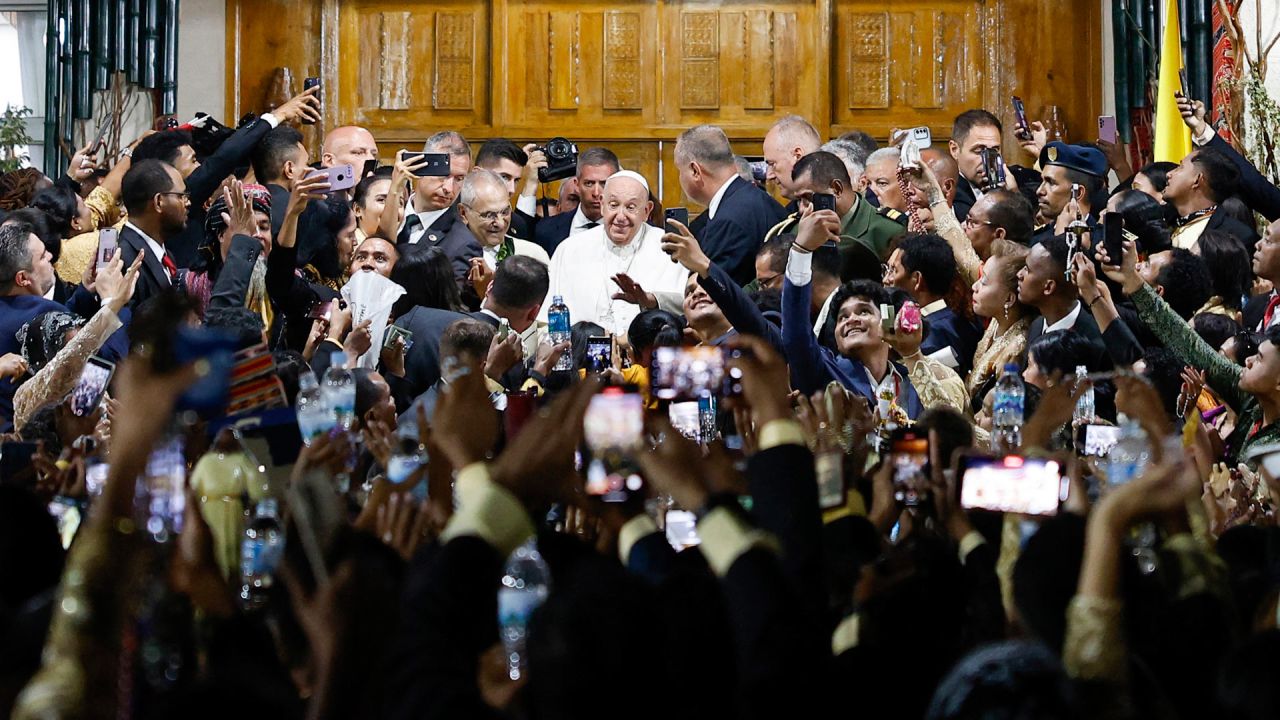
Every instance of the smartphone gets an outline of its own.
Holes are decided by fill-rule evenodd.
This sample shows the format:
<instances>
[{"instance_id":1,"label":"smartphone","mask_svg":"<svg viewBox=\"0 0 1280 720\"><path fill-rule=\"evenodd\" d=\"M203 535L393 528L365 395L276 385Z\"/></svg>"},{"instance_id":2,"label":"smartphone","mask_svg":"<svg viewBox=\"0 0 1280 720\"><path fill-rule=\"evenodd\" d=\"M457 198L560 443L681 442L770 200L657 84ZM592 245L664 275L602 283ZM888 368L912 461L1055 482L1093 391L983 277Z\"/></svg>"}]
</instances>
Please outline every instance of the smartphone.
<instances>
[{"instance_id":1,"label":"smartphone","mask_svg":"<svg viewBox=\"0 0 1280 720\"><path fill-rule=\"evenodd\" d=\"M829 193L812 193L811 204L814 212L822 210L835 210L835 198L833 194Z\"/></svg>"},{"instance_id":2,"label":"smartphone","mask_svg":"<svg viewBox=\"0 0 1280 720\"><path fill-rule=\"evenodd\" d=\"M846 490L843 472L844 453L839 450L829 450L815 453L814 458L820 509L827 510L843 506L846 502Z\"/></svg>"},{"instance_id":3,"label":"smartphone","mask_svg":"<svg viewBox=\"0 0 1280 720\"><path fill-rule=\"evenodd\" d=\"M37 443L31 442L9 441L0 444L0 484L24 487L34 487L37 477L32 461L37 449Z\"/></svg>"},{"instance_id":4,"label":"smartphone","mask_svg":"<svg viewBox=\"0 0 1280 720\"><path fill-rule=\"evenodd\" d=\"M107 266L118 250L118 244L119 232L116 228L110 227L104 227L99 231L98 246L96 258L96 267L100 269Z\"/></svg>"},{"instance_id":5,"label":"smartphone","mask_svg":"<svg viewBox=\"0 0 1280 720\"><path fill-rule=\"evenodd\" d=\"M1015 115L1015 137L1020 140L1025 141L1032 139L1032 136L1027 118L1024 104L1020 97L1014 95L1011 99Z\"/></svg>"},{"instance_id":6,"label":"smartphone","mask_svg":"<svg viewBox=\"0 0 1280 720\"><path fill-rule=\"evenodd\" d=\"M114 119L114 113L109 113L97 131L93 141L88 147L92 150L100 145L107 132L112 126Z\"/></svg>"},{"instance_id":7,"label":"smartphone","mask_svg":"<svg viewBox=\"0 0 1280 720\"><path fill-rule=\"evenodd\" d=\"M687 228L689 225L689 216L687 207L673 207L664 209L664 218L667 220L674 220ZM675 227L668 226L669 230L675 232Z\"/></svg>"},{"instance_id":8,"label":"smartphone","mask_svg":"<svg viewBox=\"0 0 1280 720\"><path fill-rule=\"evenodd\" d=\"M1004 165L999 147L987 147L981 151L984 175L983 189L991 189L1003 187L1006 181Z\"/></svg>"},{"instance_id":9,"label":"smartphone","mask_svg":"<svg viewBox=\"0 0 1280 720\"><path fill-rule=\"evenodd\" d=\"M669 509L665 515L665 533L669 544L678 552L687 548L699 545L701 541L696 528L697 518L694 512L677 509Z\"/></svg>"},{"instance_id":10,"label":"smartphone","mask_svg":"<svg viewBox=\"0 0 1280 720\"><path fill-rule=\"evenodd\" d=\"M668 414L669 420L674 429L686 438L695 441L699 441L700 419L699 402L695 401L671 402L668 407Z\"/></svg>"},{"instance_id":11,"label":"smartphone","mask_svg":"<svg viewBox=\"0 0 1280 720\"><path fill-rule=\"evenodd\" d=\"M499 342L505 341L509 334L510 330L509 321L505 318L500 318L497 333L497 338Z\"/></svg>"},{"instance_id":12,"label":"smartphone","mask_svg":"<svg viewBox=\"0 0 1280 720\"><path fill-rule=\"evenodd\" d=\"M642 395L616 387L607 387L591 398L584 419L584 437L589 460L586 464L586 493L599 497L605 502L623 502L643 488L643 481L630 455L641 447L644 429L644 408Z\"/></svg>"},{"instance_id":13,"label":"smartphone","mask_svg":"<svg viewBox=\"0 0 1280 720\"><path fill-rule=\"evenodd\" d=\"M70 396L70 406L72 413L78 417L86 416L99 406L114 371L115 364L96 356L90 356Z\"/></svg>"},{"instance_id":14,"label":"smartphone","mask_svg":"<svg viewBox=\"0 0 1280 720\"><path fill-rule=\"evenodd\" d=\"M897 311L894 305L890 304L880 304L881 328L883 334L891 334L895 332Z\"/></svg>"},{"instance_id":15,"label":"smartphone","mask_svg":"<svg viewBox=\"0 0 1280 720\"><path fill-rule=\"evenodd\" d=\"M332 301L321 301L312 306L308 313L307 317L313 321L318 320L326 322L330 322L332 311Z\"/></svg>"},{"instance_id":16,"label":"smartphone","mask_svg":"<svg viewBox=\"0 0 1280 720\"><path fill-rule=\"evenodd\" d=\"M404 345L404 351L406 354L413 344L413 333L407 329L394 325L388 325L384 337L383 347L388 349L394 348L397 337L402 340Z\"/></svg>"},{"instance_id":17,"label":"smartphone","mask_svg":"<svg viewBox=\"0 0 1280 720\"><path fill-rule=\"evenodd\" d=\"M741 373L738 369L728 367L727 360L739 355L741 350L706 346L692 347L655 347L650 371L653 394L657 399L682 401L697 400L704 397L733 397L741 394Z\"/></svg>"},{"instance_id":18,"label":"smartphone","mask_svg":"<svg viewBox=\"0 0 1280 720\"><path fill-rule=\"evenodd\" d=\"M888 461L891 465L895 500L907 506L918 506L929 498L928 477L929 448L928 435L909 428L901 428L894 433L890 440Z\"/></svg>"},{"instance_id":19,"label":"smartphone","mask_svg":"<svg viewBox=\"0 0 1280 720\"><path fill-rule=\"evenodd\" d=\"M328 192L331 193L352 188L358 183L359 179L356 175L354 168L349 164L343 164L311 171L306 177L310 178L323 175L327 177L330 186Z\"/></svg>"},{"instance_id":20,"label":"smartphone","mask_svg":"<svg viewBox=\"0 0 1280 720\"><path fill-rule=\"evenodd\" d=\"M919 330L922 325L922 316L920 308L914 301L906 301L896 317L894 323L895 331L900 333L909 335Z\"/></svg>"},{"instance_id":21,"label":"smartphone","mask_svg":"<svg viewBox=\"0 0 1280 720\"><path fill-rule=\"evenodd\" d=\"M1098 117L1098 140L1113 144L1117 143L1118 133L1116 120L1115 116L1109 115L1103 115Z\"/></svg>"},{"instance_id":22,"label":"smartphone","mask_svg":"<svg viewBox=\"0 0 1280 720\"><path fill-rule=\"evenodd\" d=\"M587 373L599 373L612 367L612 336L592 336L587 339L585 362Z\"/></svg>"},{"instance_id":23,"label":"smartphone","mask_svg":"<svg viewBox=\"0 0 1280 720\"><path fill-rule=\"evenodd\" d=\"M156 446L149 455L138 498L140 514L139 522L157 542L166 542L182 532L186 500L186 464L184 452L185 443L181 435L176 434Z\"/></svg>"},{"instance_id":24,"label":"smartphone","mask_svg":"<svg viewBox=\"0 0 1280 720\"><path fill-rule=\"evenodd\" d=\"M413 175L417 177L448 177L451 173L451 165L449 153L410 152L402 152L402 160L407 163L412 163L421 158L426 160L426 164L413 171Z\"/></svg>"},{"instance_id":25,"label":"smartphone","mask_svg":"<svg viewBox=\"0 0 1280 720\"><path fill-rule=\"evenodd\" d=\"M304 79L303 88L304 92L313 88L319 88L321 85L321 78L317 77L308 77ZM302 124L314 124L314 121L308 119L304 119ZM322 91L320 91L315 94L316 99L321 101Z\"/></svg>"},{"instance_id":26,"label":"smartphone","mask_svg":"<svg viewBox=\"0 0 1280 720\"><path fill-rule=\"evenodd\" d=\"M1087 456L1106 457L1119 440L1120 428L1113 426L1086 424L1077 428L1076 446L1082 454Z\"/></svg>"},{"instance_id":27,"label":"smartphone","mask_svg":"<svg viewBox=\"0 0 1280 720\"><path fill-rule=\"evenodd\" d=\"M368 178L375 173L378 167L378 160L375 158L367 159L362 167L360 177L362 180Z\"/></svg>"},{"instance_id":28,"label":"smartphone","mask_svg":"<svg viewBox=\"0 0 1280 720\"><path fill-rule=\"evenodd\" d=\"M932 143L931 129L926 126L918 126L905 130L901 130L894 134L893 139L893 144L900 145L904 148L911 145L915 146L917 150L923 150L929 148Z\"/></svg>"},{"instance_id":29,"label":"smartphone","mask_svg":"<svg viewBox=\"0 0 1280 720\"><path fill-rule=\"evenodd\" d=\"M1185 68L1180 68L1178 74L1180 85L1180 94L1189 101L1191 98L1189 91L1189 87L1186 70Z\"/></svg>"},{"instance_id":30,"label":"smartphone","mask_svg":"<svg viewBox=\"0 0 1280 720\"><path fill-rule=\"evenodd\" d=\"M1062 474L1058 461L1041 458L1026 458L1014 455L1001 458L967 455L962 458L959 485L959 500L963 508L1041 516L1051 516L1056 514L1062 501L1066 499L1069 483Z\"/></svg>"},{"instance_id":31,"label":"smartphone","mask_svg":"<svg viewBox=\"0 0 1280 720\"><path fill-rule=\"evenodd\" d=\"M1104 227L1103 246L1110 262L1115 265L1120 265L1123 257L1124 221L1121 214L1117 212L1109 212L1104 215L1103 221Z\"/></svg>"}]
</instances>

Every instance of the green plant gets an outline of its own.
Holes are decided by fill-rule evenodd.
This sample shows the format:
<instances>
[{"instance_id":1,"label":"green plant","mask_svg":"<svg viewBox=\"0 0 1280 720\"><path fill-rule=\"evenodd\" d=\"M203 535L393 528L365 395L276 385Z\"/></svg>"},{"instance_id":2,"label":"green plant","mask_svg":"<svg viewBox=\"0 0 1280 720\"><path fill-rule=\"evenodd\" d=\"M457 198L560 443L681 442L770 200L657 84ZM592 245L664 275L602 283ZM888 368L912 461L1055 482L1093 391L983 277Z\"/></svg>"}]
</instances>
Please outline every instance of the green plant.
<instances>
[{"instance_id":1,"label":"green plant","mask_svg":"<svg viewBox=\"0 0 1280 720\"><path fill-rule=\"evenodd\" d=\"M0 172L7 172L21 168L27 157L26 153L19 155L18 148L24 148L34 141L27 133L26 117L33 114L33 110L29 108L8 106L0 115Z\"/></svg>"}]
</instances>

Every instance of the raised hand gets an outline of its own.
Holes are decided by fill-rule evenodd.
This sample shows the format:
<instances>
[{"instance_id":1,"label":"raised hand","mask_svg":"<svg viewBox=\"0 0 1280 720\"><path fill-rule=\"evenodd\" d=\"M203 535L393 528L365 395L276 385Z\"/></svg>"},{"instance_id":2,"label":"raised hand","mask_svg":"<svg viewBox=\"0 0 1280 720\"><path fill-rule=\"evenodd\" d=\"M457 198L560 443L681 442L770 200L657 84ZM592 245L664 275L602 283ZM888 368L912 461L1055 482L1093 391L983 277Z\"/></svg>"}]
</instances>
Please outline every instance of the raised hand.
<instances>
[{"instance_id":1,"label":"raised hand","mask_svg":"<svg viewBox=\"0 0 1280 720\"><path fill-rule=\"evenodd\" d=\"M509 490L529 507L539 507L546 503L571 500L575 488L574 451L580 444L583 433L583 419L590 400L601 384L589 377L583 382L562 393L548 406L539 411L510 443L490 468L492 479ZM442 424L437 410L437 427Z\"/></svg>"},{"instance_id":2,"label":"raised hand","mask_svg":"<svg viewBox=\"0 0 1280 720\"><path fill-rule=\"evenodd\" d=\"M506 339L501 339L495 334L492 340L485 363L485 374L496 381L523 359L523 346L519 334L513 331L508 333Z\"/></svg>"},{"instance_id":3,"label":"raised hand","mask_svg":"<svg viewBox=\"0 0 1280 720\"><path fill-rule=\"evenodd\" d=\"M1178 92L1175 97L1180 114L1184 123L1191 132L1193 138L1203 135L1207 127L1205 103L1187 97Z\"/></svg>"},{"instance_id":4,"label":"raised hand","mask_svg":"<svg viewBox=\"0 0 1280 720\"><path fill-rule=\"evenodd\" d=\"M376 512L375 534L382 542L395 551L406 561L411 560L420 546L428 538L431 525L428 500L417 504L410 496L400 493L391 493L386 502L380 505Z\"/></svg>"},{"instance_id":5,"label":"raised hand","mask_svg":"<svg viewBox=\"0 0 1280 720\"><path fill-rule=\"evenodd\" d=\"M551 373L563 354L571 350L571 343L567 341L559 343L553 343L548 340L543 340L538 346L533 369L545 377Z\"/></svg>"},{"instance_id":6,"label":"raised hand","mask_svg":"<svg viewBox=\"0 0 1280 720\"><path fill-rule=\"evenodd\" d=\"M800 220L797 230L796 245L810 251L815 251L827 242L839 240L840 219L833 210L811 211Z\"/></svg>"},{"instance_id":7,"label":"raised hand","mask_svg":"<svg viewBox=\"0 0 1280 720\"><path fill-rule=\"evenodd\" d=\"M1019 144L1024 150L1033 156L1038 157L1041 151L1048 141L1048 130L1042 122L1038 121L1032 121L1028 130L1028 134L1025 139L1019 138Z\"/></svg>"},{"instance_id":8,"label":"raised hand","mask_svg":"<svg viewBox=\"0 0 1280 720\"><path fill-rule=\"evenodd\" d=\"M240 235L253 236L256 230L256 224L251 204L244 192L242 181L232 177L223 187L223 196L227 206L227 211L222 212L221 216L231 235Z\"/></svg>"},{"instance_id":9,"label":"raised hand","mask_svg":"<svg viewBox=\"0 0 1280 720\"><path fill-rule=\"evenodd\" d=\"M15 353L8 353L0 357L0 378L8 378L16 382L28 371L28 363L22 355Z\"/></svg>"},{"instance_id":10,"label":"raised hand","mask_svg":"<svg viewBox=\"0 0 1280 720\"><path fill-rule=\"evenodd\" d=\"M619 286L619 292L613 294L611 299L624 301L638 306L643 310L656 308L658 303L655 295L646 291L641 285L625 273L618 273L612 277L613 282Z\"/></svg>"},{"instance_id":11,"label":"raised hand","mask_svg":"<svg viewBox=\"0 0 1280 720\"><path fill-rule=\"evenodd\" d=\"M459 470L473 463L482 461L491 456L498 438L499 416L491 403L480 366L476 365L458 369L438 401L432 423L432 437L443 455L454 468Z\"/></svg>"},{"instance_id":12,"label":"raised hand","mask_svg":"<svg viewBox=\"0 0 1280 720\"><path fill-rule=\"evenodd\" d=\"M710 268L710 261L701 248L697 240L687 226L675 220L668 219L667 222L676 228L676 232L666 232L662 239L662 248L671 258L673 262L678 262L691 272L695 272L701 277L705 277Z\"/></svg>"},{"instance_id":13,"label":"raised hand","mask_svg":"<svg viewBox=\"0 0 1280 720\"><path fill-rule=\"evenodd\" d=\"M67 175L77 182L83 182L93 175L97 162L98 143L92 143L77 150L70 160L67 170Z\"/></svg>"},{"instance_id":14,"label":"raised hand","mask_svg":"<svg viewBox=\"0 0 1280 720\"><path fill-rule=\"evenodd\" d=\"M283 123L294 124L300 122L306 122L315 123L321 121L321 105L319 97L320 87L312 87L295 96L270 112Z\"/></svg>"},{"instance_id":15,"label":"raised hand","mask_svg":"<svg viewBox=\"0 0 1280 720\"><path fill-rule=\"evenodd\" d=\"M482 257L471 258L467 279L478 297L483 300L485 298L496 273L495 269L490 268Z\"/></svg>"}]
</instances>

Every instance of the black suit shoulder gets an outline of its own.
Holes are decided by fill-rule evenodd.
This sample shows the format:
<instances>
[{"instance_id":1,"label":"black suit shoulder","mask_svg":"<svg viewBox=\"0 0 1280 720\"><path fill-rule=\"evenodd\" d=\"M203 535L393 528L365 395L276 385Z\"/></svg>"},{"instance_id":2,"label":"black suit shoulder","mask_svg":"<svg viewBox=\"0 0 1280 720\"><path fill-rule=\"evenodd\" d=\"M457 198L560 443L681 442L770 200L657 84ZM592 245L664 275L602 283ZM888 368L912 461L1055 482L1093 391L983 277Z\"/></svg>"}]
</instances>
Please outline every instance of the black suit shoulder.
<instances>
[{"instance_id":1,"label":"black suit shoulder","mask_svg":"<svg viewBox=\"0 0 1280 720\"><path fill-rule=\"evenodd\" d=\"M533 228L533 241L547 251L549 255L553 255L556 247L568 237L575 213L561 213L547 218L541 218Z\"/></svg>"}]
</instances>

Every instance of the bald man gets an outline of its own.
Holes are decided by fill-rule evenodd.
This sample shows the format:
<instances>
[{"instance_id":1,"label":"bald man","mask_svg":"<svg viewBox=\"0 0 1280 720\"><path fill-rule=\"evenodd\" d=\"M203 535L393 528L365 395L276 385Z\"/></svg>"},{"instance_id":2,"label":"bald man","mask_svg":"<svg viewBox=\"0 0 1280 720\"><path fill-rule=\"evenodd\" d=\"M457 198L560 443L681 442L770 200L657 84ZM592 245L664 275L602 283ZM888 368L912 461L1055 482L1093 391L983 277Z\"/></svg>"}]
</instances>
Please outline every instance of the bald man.
<instances>
[{"instance_id":1,"label":"bald man","mask_svg":"<svg viewBox=\"0 0 1280 720\"><path fill-rule=\"evenodd\" d=\"M815 127L801 116L791 115L782 118L775 122L766 135L763 145L763 154L766 164L766 180L777 184L782 195L790 201L795 201L796 191L792 176L792 169L796 161L808 154L818 150L822 143L821 138Z\"/></svg>"},{"instance_id":2,"label":"bald man","mask_svg":"<svg viewBox=\"0 0 1280 720\"><path fill-rule=\"evenodd\" d=\"M322 148L321 166L326 168L338 165L350 164L357 172L361 171L368 160L378 161L378 150L376 142L369 130L359 126L343 126L334 129L326 135Z\"/></svg>"},{"instance_id":3,"label":"bald man","mask_svg":"<svg viewBox=\"0 0 1280 720\"><path fill-rule=\"evenodd\" d=\"M646 223L653 206L650 199L648 182L637 173L623 170L606 179L603 194L601 224L568 237L558 245L552 258L550 272L550 289L540 315L545 321L547 309L555 296L561 296L569 308L572 322L588 321L598 323L610 333L617 335L625 334L640 309L637 305L615 297L622 292L615 278L622 273L651 293L682 293L688 271L673 261L662 249L663 231Z\"/></svg>"},{"instance_id":4,"label":"bald man","mask_svg":"<svg viewBox=\"0 0 1280 720\"><path fill-rule=\"evenodd\" d=\"M785 213L775 200L752 183L740 177L732 149L725 133L715 125L700 125L685 131L677 139L675 155L681 187L688 198L707 207L707 222L696 235L703 253L714 263L723 269L740 285L748 284L754 277L754 257L770 228L783 219Z\"/></svg>"}]
</instances>

